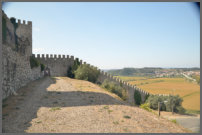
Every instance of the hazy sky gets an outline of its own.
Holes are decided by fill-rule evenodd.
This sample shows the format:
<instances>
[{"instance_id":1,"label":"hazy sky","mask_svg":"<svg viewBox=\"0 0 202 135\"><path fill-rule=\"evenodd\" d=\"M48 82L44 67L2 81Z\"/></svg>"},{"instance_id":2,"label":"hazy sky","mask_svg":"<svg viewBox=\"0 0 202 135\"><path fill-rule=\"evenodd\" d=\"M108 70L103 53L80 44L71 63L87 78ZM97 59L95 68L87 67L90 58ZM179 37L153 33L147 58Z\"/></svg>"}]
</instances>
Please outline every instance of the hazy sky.
<instances>
[{"instance_id":1,"label":"hazy sky","mask_svg":"<svg viewBox=\"0 0 202 135\"><path fill-rule=\"evenodd\" d=\"M89 63L102 69L107 69L129 67L200 67L200 18L196 8L193 3L171 2L152 2L123 2L119 3L109 2L87 2L65 2L33 3L29 2L25 3L19 2L13 2L7 4L3 9L8 16L27 21L32 21L33 29L33 53L38 54L58 54L73 55Z\"/></svg>"}]
</instances>

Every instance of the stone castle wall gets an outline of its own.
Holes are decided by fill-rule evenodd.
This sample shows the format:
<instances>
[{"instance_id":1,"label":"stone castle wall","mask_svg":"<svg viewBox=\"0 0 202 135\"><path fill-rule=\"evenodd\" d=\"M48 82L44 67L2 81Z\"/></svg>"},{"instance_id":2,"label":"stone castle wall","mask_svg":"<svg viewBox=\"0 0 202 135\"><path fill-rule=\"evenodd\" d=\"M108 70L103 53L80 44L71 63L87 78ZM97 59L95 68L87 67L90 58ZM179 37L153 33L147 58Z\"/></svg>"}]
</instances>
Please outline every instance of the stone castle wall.
<instances>
[{"instance_id":1,"label":"stone castle wall","mask_svg":"<svg viewBox=\"0 0 202 135\"><path fill-rule=\"evenodd\" d=\"M135 91L139 91L139 92L141 95L142 102L144 102L146 97L149 93L139 88L124 81L119 79L119 78L113 76L105 72L101 71L100 70L100 75L98 79L98 81L103 82L104 82L105 79L107 79L113 82L118 85L122 85L124 89L125 88L127 90L127 94L128 98L127 101L130 103L134 104L135 102L134 97L134 93Z\"/></svg>"},{"instance_id":2,"label":"stone castle wall","mask_svg":"<svg viewBox=\"0 0 202 135\"><path fill-rule=\"evenodd\" d=\"M58 76L67 76L67 72L70 66L72 66L74 63L74 56L65 55L61 55L45 54L39 55L38 53L37 55L33 54L32 56L37 59L40 63L42 63L47 67L50 69L50 75L55 77Z\"/></svg>"},{"instance_id":3,"label":"stone castle wall","mask_svg":"<svg viewBox=\"0 0 202 135\"><path fill-rule=\"evenodd\" d=\"M67 76L67 71L71 65L72 66L74 64L74 60L76 60L77 59L73 57L75 56L63 55L43 54L41 55L37 54L33 54L32 56L42 63L47 67L50 69L50 75L55 77L58 76ZM92 66L93 65L88 64L85 62L82 63L82 60L80 60L81 65L82 64L86 64L97 69L100 73L99 77L97 82L101 83L104 82L105 79L107 79L113 82L118 85L122 84L123 87L127 90L127 94L128 98L127 101L132 104L135 103L134 98L134 93L135 91L139 91L141 95L142 102L146 101L145 100L146 95L150 94L149 93L135 86L131 85L130 84L111 75L107 73L102 71L96 67Z\"/></svg>"},{"instance_id":4,"label":"stone castle wall","mask_svg":"<svg viewBox=\"0 0 202 135\"><path fill-rule=\"evenodd\" d=\"M32 54L32 22L28 21L27 24L23 19L23 24L19 19L16 23L16 18L8 18L3 12L2 27L3 42L2 53L3 51L2 58L3 82L2 90L3 92L3 100L11 94L15 94L18 89L24 86L31 81L38 79L44 76L44 74L39 67L31 69L30 62L30 57L33 57L50 69L50 76L67 76L67 72L69 68L73 65L75 60L74 56L64 55L43 54L41 55L37 54ZM128 97L127 102L134 104L134 92L139 91L141 95L142 100L144 103L145 98L149 93L139 88L112 76L104 72L97 68L96 68L100 73L98 80L99 83L103 83L105 79L107 79L119 85L121 84L127 91ZM80 64L87 64L86 62L82 62L80 59ZM94 67L89 64L89 66Z\"/></svg>"},{"instance_id":5,"label":"stone castle wall","mask_svg":"<svg viewBox=\"0 0 202 135\"><path fill-rule=\"evenodd\" d=\"M44 75L41 71L40 67L35 68L31 69L30 64L30 57L32 54L32 23L30 22L27 23L23 20L22 24L21 21L16 22L16 18L8 18L3 12L2 21L2 34L3 36L2 53L2 98L4 99L10 95L15 94L18 89L24 86L31 81L42 77Z\"/></svg>"},{"instance_id":6,"label":"stone castle wall","mask_svg":"<svg viewBox=\"0 0 202 135\"><path fill-rule=\"evenodd\" d=\"M128 102L132 104L134 104L135 103L134 96L135 91L138 91L140 93L143 104L145 102L147 94L148 95L154 95L150 93L149 93L142 89L137 87L134 85L129 84L129 83L122 80L107 73L98 69L100 73L98 80L100 83L104 82L105 79L107 79L111 81L112 82L113 82L118 85L122 85L124 89L125 88L127 90L127 94L128 98L127 101ZM157 95L168 96L168 94L167 94L159 94Z\"/></svg>"}]
</instances>

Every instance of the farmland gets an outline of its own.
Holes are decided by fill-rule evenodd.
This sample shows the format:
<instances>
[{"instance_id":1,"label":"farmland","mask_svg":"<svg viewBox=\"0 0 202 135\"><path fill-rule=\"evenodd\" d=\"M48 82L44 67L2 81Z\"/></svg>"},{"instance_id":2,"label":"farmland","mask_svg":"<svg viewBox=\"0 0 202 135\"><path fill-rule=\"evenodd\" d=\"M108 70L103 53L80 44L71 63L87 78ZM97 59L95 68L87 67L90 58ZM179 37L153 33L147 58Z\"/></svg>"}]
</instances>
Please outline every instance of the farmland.
<instances>
[{"instance_id":1,"label":"farmland","mask_svg":"<svg viewBox=\"0 0 202 135\"><path fill-rule=\"evenodd\" d=\"M167 94L178 95L183 98L183 102L182 104L185 109L190 110L200 111L200 85L196 82L192 82L184 78L162 78L136 77L118 76L116 77L118 77L123 80L124 80L133 85L135 85L140 88L150 93L155 94Z\"/></svg>"}]
</instances>

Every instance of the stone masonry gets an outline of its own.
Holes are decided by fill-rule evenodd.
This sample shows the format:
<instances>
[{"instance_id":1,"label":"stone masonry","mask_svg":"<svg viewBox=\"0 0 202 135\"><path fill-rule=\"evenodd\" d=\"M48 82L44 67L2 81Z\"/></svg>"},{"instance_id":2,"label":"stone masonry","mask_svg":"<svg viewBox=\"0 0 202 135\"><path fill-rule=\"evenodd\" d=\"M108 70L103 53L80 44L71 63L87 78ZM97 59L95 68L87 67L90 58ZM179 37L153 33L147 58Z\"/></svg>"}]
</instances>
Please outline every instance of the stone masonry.
<instances>
[{"instance_id":1,"label":"stone masonry","mask_svg":"<svg viewBox=\"0 0 202 135\"><path fill-rule=\"evenodd\" d=\"M24 19L22 24L20 20L19 19L17 23L15 18L11 18L9 19L6 14L5 15L3 11L2 17L3 29L2 33L3 37L2 53L3 51L2 58L2 69L3 73L2 80L2 98L4 99L10 95L12 94L16 94L16 91L20 88L24 86L29 82L40 78L44 75L41 71L40 67L35 68L31 69L30 64L30 57L32 54L32 23L30 22L29 21L26 25Z\"/></svg>"}]
</instances>

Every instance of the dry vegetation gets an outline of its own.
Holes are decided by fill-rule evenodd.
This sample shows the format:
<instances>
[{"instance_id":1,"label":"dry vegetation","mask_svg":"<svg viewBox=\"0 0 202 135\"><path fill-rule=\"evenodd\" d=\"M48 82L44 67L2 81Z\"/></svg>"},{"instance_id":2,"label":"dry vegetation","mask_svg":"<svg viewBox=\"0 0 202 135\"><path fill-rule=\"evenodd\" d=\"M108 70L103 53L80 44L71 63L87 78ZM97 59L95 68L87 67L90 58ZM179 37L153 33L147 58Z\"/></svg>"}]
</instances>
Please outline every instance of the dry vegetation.
<instances>
[{"instance_id":1,"label":"dry vegetation","mask_svg":"<svg viewBox=\"0 0 202 135\"><path fill-rule=\"evenodd\" d=\"M200 87L196 82L192 82L188 81L184 78L155 78L137 77L127 77L119 76L119 78L129 82L129 83L137 86L150 93L155 94L173 94L175 95L180 94L178 95L184 99L183 104L182 104L185 109L191 110L195 110L199 111L200 109Z\"/></svg>"}]
</instances>

